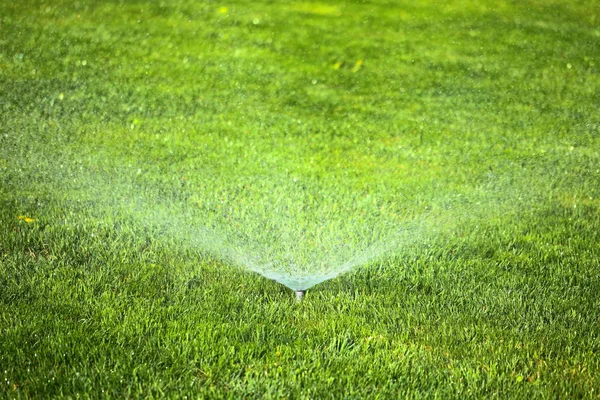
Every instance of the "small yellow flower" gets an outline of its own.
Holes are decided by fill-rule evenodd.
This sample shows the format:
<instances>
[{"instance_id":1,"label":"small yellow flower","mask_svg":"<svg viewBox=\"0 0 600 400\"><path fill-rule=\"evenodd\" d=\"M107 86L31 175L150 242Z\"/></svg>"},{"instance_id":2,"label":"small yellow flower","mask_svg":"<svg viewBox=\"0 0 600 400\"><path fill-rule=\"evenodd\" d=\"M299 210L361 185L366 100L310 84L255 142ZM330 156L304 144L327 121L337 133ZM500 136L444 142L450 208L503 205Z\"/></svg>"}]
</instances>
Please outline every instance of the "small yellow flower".
<instances>
[{"instance_id":1,"label":"small yellow flower","mask_svg":"<svg viewBox=\"0 0 600 400\"><path fill-rule=\"evenodd\" d=\"M17 217L18 219L22 220L27 223L32 223L36 221L36 219L21 215Z\"/></svg>"},{"instance_id":2,"label":"small yellow flower","mask_svg":"<svg viewBox=\"0 0 600 400\"><path fill-rule=\"evenodd\" d=\"M228 8L224 6L220 7L219 6L218 12L222 14L227 14L228 10Z\"/></svg>"},{"instance_id":3,"label":"small yellow flower","mask_svg":"<svg viewBox=\"0 0 600 400\"><path fill-rule=\"evenodd\" d=\"M361 67L363 63L363 61L364 60L361 59L357 60L355 65L352 70L353 72L357 72Z\"/></svg>"}]
</instances>

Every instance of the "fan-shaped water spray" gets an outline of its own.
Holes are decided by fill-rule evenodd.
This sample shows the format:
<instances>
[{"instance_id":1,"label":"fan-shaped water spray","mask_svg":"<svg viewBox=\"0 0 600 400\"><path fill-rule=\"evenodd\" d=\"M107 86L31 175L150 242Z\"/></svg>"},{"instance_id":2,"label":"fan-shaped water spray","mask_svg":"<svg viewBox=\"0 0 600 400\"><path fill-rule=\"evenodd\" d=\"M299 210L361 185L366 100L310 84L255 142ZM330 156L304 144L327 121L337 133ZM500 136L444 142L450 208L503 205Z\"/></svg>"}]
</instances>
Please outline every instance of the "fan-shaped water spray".
<instances>
[{"instance_id":1,"label":"fan-shaped water spray","mask_svg":"<svg viewBox=\"0 0 600 400\"><path fill-rule=\"evenodd\" d=\"M119 202L124 211L132 213L144 225L151 226L184 244L195 248L225 262L256 273L280 283L295 291L297 301L301 301L307 289L360 266L367 264L388 253L451 231L467 218L480 218L482 212L489 217L500 204L488 187L472 188L468 196L460 193L429 199L424 205L416 198L411 199L408 192L400 194L404 202L398 200L400 196L397 192L371 190L363 192L338 184L334 179L325 183L317 179L306 179L302 182L280 175L273 174L268 177L258 176L241 178L226 185L221 181L213 188L208 179L189 189L187 200L170 202L149 194L151 201L144 200L140 194L132 198L134 203Z\"/></svg>"}]
</instances>

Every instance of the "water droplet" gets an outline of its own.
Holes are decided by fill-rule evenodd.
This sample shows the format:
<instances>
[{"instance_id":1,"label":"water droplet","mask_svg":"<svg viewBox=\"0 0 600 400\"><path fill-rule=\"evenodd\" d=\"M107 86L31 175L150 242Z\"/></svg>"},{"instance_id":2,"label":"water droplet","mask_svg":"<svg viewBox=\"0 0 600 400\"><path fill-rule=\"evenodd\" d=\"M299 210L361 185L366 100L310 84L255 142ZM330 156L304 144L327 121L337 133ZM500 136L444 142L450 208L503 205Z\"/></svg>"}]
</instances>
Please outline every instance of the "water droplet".
<instances>
[{"instance_id":1,"label":"water droplet","mask_svg":"<svg viewBox=\"0 0 600 400\"><path fill-rule=\"evenodd\" d=\"M258 25L260 22L261 21L257 18L254 18L252 22L254 25Z\"/></svg>"}]
</instances>

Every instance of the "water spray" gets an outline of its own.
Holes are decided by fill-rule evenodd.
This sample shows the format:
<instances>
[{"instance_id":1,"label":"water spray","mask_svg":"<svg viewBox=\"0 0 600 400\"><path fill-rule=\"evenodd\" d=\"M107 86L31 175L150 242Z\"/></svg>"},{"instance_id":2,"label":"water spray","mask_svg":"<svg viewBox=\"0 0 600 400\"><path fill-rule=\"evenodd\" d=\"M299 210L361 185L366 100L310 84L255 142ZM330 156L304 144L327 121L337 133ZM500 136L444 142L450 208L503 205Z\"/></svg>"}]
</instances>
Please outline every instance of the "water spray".
<instances>
[{"instance_id":1,"label":"water spray","mask_svg":"<svg viewBox=\"0 0 600 400\"><path fill-rule=\"evenodd\" d=\"M305 295L306 290L296 290L295 293L297 302L301 302L303 299Z\"/></svg>"}]
</instances>

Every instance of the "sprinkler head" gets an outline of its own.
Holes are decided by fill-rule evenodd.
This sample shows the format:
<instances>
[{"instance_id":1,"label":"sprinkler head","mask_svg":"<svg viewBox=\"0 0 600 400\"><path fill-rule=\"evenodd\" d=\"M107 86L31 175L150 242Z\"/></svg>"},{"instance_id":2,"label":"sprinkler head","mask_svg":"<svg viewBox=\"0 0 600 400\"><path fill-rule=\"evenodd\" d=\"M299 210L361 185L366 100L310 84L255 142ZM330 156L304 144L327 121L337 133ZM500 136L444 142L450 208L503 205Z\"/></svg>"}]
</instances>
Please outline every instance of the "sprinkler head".
<instances>
[{"instance_id":1,"label":"sprinkler head","mask_svg":"<svg viewBox=\"0 0 600 400\"><path fill-rule=\"evenodd\" d=\"M301 302L303 300L306 290L296 290L295 293L297 302Z\"/></svg>"}]
</instances>

